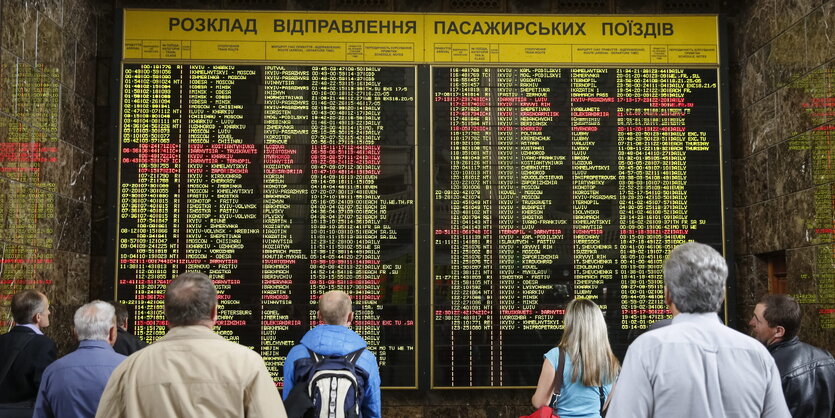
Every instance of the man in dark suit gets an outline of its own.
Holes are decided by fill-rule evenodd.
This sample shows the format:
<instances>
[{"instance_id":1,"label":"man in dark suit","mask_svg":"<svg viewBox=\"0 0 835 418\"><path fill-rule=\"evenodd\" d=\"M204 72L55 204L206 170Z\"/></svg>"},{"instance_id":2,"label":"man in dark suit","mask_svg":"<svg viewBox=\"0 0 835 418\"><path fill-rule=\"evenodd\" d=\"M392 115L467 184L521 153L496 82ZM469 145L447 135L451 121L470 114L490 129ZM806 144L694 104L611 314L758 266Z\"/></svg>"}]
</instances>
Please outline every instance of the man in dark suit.
<instances>
[{"instance_id":1,"label":"man in dark suit","mask_svg":"<svg viewBox=\"0 0 835 418\"><path fill-rule=\"evenodd\" d=\"M11 309L15 325L9 332L0 336L0 376L6 371L5 375L0 377L0 403L13 403L34 401L45 368L57 358L57 348L53 341L42 333L42 329L49 326L49 302L43 293L29 289L15 294L12 299Z\"/></svg>"},{"instance_id":2,"label":"man in dark suit","mask_svg":"<svg viewBox=\"0 0 835 418\"><path fill-rule=\"evenodd\" d=\"M122 303L115 301L111 301L110 304L115 308L117 327L117 339L113 347L114 351L120 354L127 356L147 346L145 342L128 332L127 328L129 315L127 307Z\"/></svg>"}]
</instances>

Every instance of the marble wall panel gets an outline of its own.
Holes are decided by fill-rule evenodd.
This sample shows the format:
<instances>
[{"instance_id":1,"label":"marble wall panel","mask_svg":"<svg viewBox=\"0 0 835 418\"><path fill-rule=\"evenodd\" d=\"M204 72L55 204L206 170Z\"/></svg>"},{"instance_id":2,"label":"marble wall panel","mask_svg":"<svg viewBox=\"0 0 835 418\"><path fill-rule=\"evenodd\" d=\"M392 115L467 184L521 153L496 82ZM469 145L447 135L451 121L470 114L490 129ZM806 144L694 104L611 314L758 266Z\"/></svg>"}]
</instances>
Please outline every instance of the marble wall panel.
<instances>
[{"instance_id":1,"label":"marble wall panel","mask_svg":"<svg viewBox=\"0 0 835 418\"><path fill-rule=\"evenodd\" d=\"M835 50L835 2L830 1L822 6L815 9L805 18L803 22L805 29L807 52L807 66L810 68L815 68L831 60L833 55L832 51Z\"/></svg>"},{"instance_id":2,"label":"marble wall panel","mask_svg":"<svg viewBox=\"0 0 835 418\"><path fill-rule=\"evenodd\" d=\"M732 190L732 203L734 207L740 207L746 204L748 197L746 192L747 188L746 175L746 160L740 159L736 159L731 162L732 168L731 172Z\"/></svg>"},{"instance_id":3,"label":"marble wall panel","mask_svg":"<svg viewBox=\"0 0 835 418\"><path fill-rule=\"evenodd\" d=\"M89 0L63 0L63 9L64 21L63 28L66 33L70 33L75 35L75 39L89 48L95 50L97 38L96 33L96 15L100 9L113 8L113 2L109 1L101 2L92 2Z\"/></svg>"},{"instance_id":4,"label":"marble wall panel","mask_svg":"<svg viewBox=\"0 0 835 418\"><path fill-rule=\"evenodd\" d=\"M752 254L762 254L777 251L781 249L780 244L781 240L780 234L784 232L780 224L781 220L776 217L779 210L777 199L771 199L751 206L748 213L750 217L747 223L747 227L751 237L750 246Z\"/></svg>"},{"instance_id":5,"label":"marble wall panel","mask_svg":"<svg viewBox=\"0 0 835 418\"><path fill-rule=\"evenodd\" d=\"M755 2L749 2L747 6L746 12L742 15L741 20L746 23L743 29L743 44L747 46L740 51L745 55L749 56L768 42L776 35L776 30L774 22L776 13L780 0L759 0Z\"/></svg>"},{"instance_id":6,"label":"marble wall panel","mask_svg":"<svg viewBox=\"0 0 835 418\"><path fill-rule=\"evenodd\" d=\"M766 84L772 89L777 89L787 84L801 75L808 72L808 66L805 27L801 23L790 27L778 35L770 44L769 52L766 63L767 69L767 78L770 79Z\"/></svg>"},{"instance_id":7,"label":"marble wall panel","mask_svg":"<svg viewBox=\"0 0 835 418\"><path fill-rule=\"evenodd\" d=\"M735 255L749 255L750 253L748 246L748 241L744 238L748 235L746 222L747 216L747 209L743 207L735 207L733 210L733 247Z\"/></svg>"},{"instance_id":8,"label":"marble wall panel","mask_svg":"<svg viewBox=\"0 0 835 418\"><path fill-rule=\"evenodd\" d=\"M7 114L14 114L14 90L16 87L17 59L14 55L4 49L0 49L0 112Z\"/></svg>"},{"instance_id":9,"label":"marble wall panel","mask_svg":"<svg viewBox=\"0 0 835 418\"><path fill-rule=\"evenodd\" d=\"M7 240L8 228L6 227L8 218L9 194L10 189L9 184L9 180L3 177L0 177L0 241L4 242ZM2 299L0 299L0 303L2 303Z\"/></svg>"},{"instance_id":10,"label":"marble wall panel","mask_svg":"<svg viewBox=\"0 0 835 418\"><path fill-rule=\"evenodd\" d=\"M94 96L96 84L96 59L94 54L94 50L81 43L77 45L76 93L87 98L88 102Z\"/></svg>"},{"instance_id":11,"label":"marble wall panel","mask_svg":"<svg viewBox=\"0 0 835 418\"><path fill-rule=\"evenodd\" d=\"M738 79L740 83L740 88L741 104L745 109L758 101L770 93L772 86L769 84L770 80L768 76L766 65L768 56L770 53L770 47L766 46L756 51L753 55L749 56L742 62Z\"/></svg>"},{"instance_id":12,"label":"marble wall panel","mask_svg":"<svg viewBox=\"0 0 835 418\"><path fill-rule=\"evenodd\" d=\"M58 133L59 117L58 108L60 104L60 85L57 76L60 70L47 66L43 66L39 64L32 75L33 88L26 93L31 95L30 101L31 103L31 114L26 119L35 127L49 136L57 137Z\"/></svg>"},{"instance_id":13,"label":"marble wall panel","mask_svg":"<svg viewBox=\"0 0 835 418\"><path fill-rule=\"evenodd\" d=\"M75 87L77 56L76 52L77 48L77 42L75 39L64 37L64 43L62 51L61 72L61 81L63 91L72 91Z\"/></svg>"},{"instance_id":14,"label":"marble wall panel","mask_svg":"<svg viewBox=\"0 0 835 418\"><path fill-rule=\"evenodd\" d=\"M55 22L60 25L63 24L64 18L64 11L63 4L64 0L34 0L32 3L43 16Z\"/></svg>"},{"instance_id":15,"label":"marble wall panel","mask_svg":"<svg viewBox=\"0 0 835 418\"><path fill-rule=\"evenodd\" d=\"M60 196L57 199L57 205L58 215L56 221L55 248L59 250L89 254L90 248L90 206L76 200Z\"/></svg>"},{"instance_id":16,"label":"marble wall panel","mask_svg":"<svg viewBox=\"0 0 835 418\"><path fill-rule=\"evenodd\" d=\"M70 175L72 169L73 147L63 141L57 141L56 146L57 150L54 156L54 161L44 164L42 178L44 184L52 185L54 191L60 191L69 190L70 185L69 181Z\"/></svg>"},{"instance_id":17,"label":"marble wall panel","mask_svg":"<svg viewBox=\"0 0 835 418\"><path fill-rule=\"evenodd\" d=\"M5 226L6 230L6 239L10 242L19 243L42 248L53 248L55 237L57 208L55 202L56 196L52 193L33 186L15 181L9 181L8 186Z\"/></svg>"},{"instance_id":18,"label":"marble wall panel","mask_svg":"<svg viewBox=\"0 0 835 418\"><path fill-rule=\"evenodd\" d=\"M68 176L69 189L71 192L70 197L86 204L90 203L92 199L92 174L93 158L92 154L73 147L73 155L71 169Z\"/></svg>"},{"instance_id":19,"label":"marble wall panel","mask_svg":"<svg viewBox=\"0 0 835 418\"><path fill-rule=\"evenodd\" d=\"M815 278L817 252L815 246L807 246L794 249L786 250L787 280L789 287L789 293L800 303L813 303L817 304L819 302L817 285Z\"/></svg>"},{"instance_id":20,"label":"marble wall panel","mask_svg":"<svg viewBox=\"0 0 835 418\"><path fill-rule=\"evenodd\" d=\"M44 330L44 333L52 339L58 347L58 353L59 357L65 355L74 350L77 345L77 341L72 333L73 321L73 316L75 311L80 305L77 306L65 304L60 298L54 300L50 300L50 326Z\"/></svg>"},{"instance_id":21,"label":"marble wall panel","mask_svg":"<svg viewBox=\"0 0 835 418\"><path fill-rule=\"evenodd\" d=\"M36 50L37 12L36 8L28 1L3 1L0 16L0 45L18 58L34 63Z\"/></svg>"},{"instance_id":22,"label":"marble wall panel","mask_svg":"<svg viewBox=\"0 0 835 418\"><path fill-rule=\"evenodd\" d=\"M813 106L818 93L816 86L818 81L814 74L808 74L776 92L777 112L780 127L779 138L789 138L806 133L817 124Z\"/></svg>"},{"instance_id":23,"label":"marble wall panel","mask_svg":"<svg viewBox=\"0 0 835 418\"><path fill-rule=\"evenodd\" d=\"M736 257L735 269L737 277L737 304L738 322L742 324L746 323L757 301L760 297L768 292L767 267L763 261L755 256L748 255Z\"/></svg>"},{"instance_id":24,"label":"marble wall panel","mask_svg":"<svg viewBox=\"0 0 835 418\"><path fill-rule=\"evenodd\" d=\"M744 194L744 205L748 206L758 202L763 202L771 198L771 190L768 183L768 168L769 170L768 158L769 154L766 149L753 155L745 159L745 170L744 177L746 181L744 189L739 192Z\"/></svg>"},{"instance_id":25,"label":"marble wall panel","mask_svg":"<svg viewBox=\"0 0 835 418\"><path fill-rule=\"evenodd\" d=\"M772 22L773 30L775 34L779 34L793 27L796 27L798 22L806 17L815 7L819 6L820 0L781 0L774 4L776 6L774 18Z\"/></svg>"},{"instance_id":26,"label":"marble wall panel","mask_svg":"<svg viewBox=\"0 0 835 418\"><path fill-rule=\"evenodd\" d=\"M795 140L788 140L768 149L767 169L768 186L775 196L782 196L795 193L801 190L809 189L812 185L812 167L811 150L807 141Z\"/></svg>"},{"instance_id":27,"label":"marble wall panel","mask_svg":"<svg viewBox=\"0 0 835 418\"><path fill-rule=\"evenodd\" d=\"M832 203L835 198L835 182L815 186L812 190L814 201L814 217L807 220L807 224L808 232L811 237L811 242L816 245L823 244L835 244L835 210L835 204Z\"/></svg>"},{"instance_id":28,"label":"marble wall panel","mask_svg":"<svg viewBox=\"0 0 835 418\"><path fill-rule=\"evenodd\" d=\"M777 142L781 128L776 117L776 94L771 94L747 108L744 116L747 129L744 140L743 156L751 155L760 151Z\"/></svg>"},{"instance_id":29,"label":"marble wall panel","mask_svg":"<svg viewBox=\"0 0 835 418\"><path fill-rule=\"evenodd\" d=\"M58 70L62 68L62 63L64 43L63 34L59 24L45 14L41 14L38 19L37 46L37 53L36 62L39 66ZM57 71L59 80L61 78L60 71Z\"/></svg>"},{"instance_id":30,"label":"marble wall panel","mask_svg":"<svg viewBox=\"0 0 835 418\"><path fill-rule=\"evenodd\" d=\"M35 89L36 84L35 69L30 63L18 59L17 66L17 71L15 75L15 84L12 95L13 105L13 111L12 115L16 117L26 124L31 124L33 94L32 93Z\"/></svg>"},{"instance_id":31,"label":"marble wall panel","mask_svg":"<svg viewBox=\"0 0 835 418\"><path fill-rule=\"evenodd\" d=\"M814 189L805 189L805 190L775 199L773 209L776 216L774 220L773 231L776 235L777 246L774 250L793 248L810 245L812 241L812 232L809 228L809 220L815 218L815 198Z\"/></svg>"},{"instance_id":32,"label":"marble wall panel","mask_svg":"<svg viewBox=\"0 0 835 418\"><path fill-rule=\"evenodd\" d=\"M71 144L87 152L92 152L93 140L93 107L89 101L72 91L61 96L61 138Z\"/></svg>"}]
</instances>

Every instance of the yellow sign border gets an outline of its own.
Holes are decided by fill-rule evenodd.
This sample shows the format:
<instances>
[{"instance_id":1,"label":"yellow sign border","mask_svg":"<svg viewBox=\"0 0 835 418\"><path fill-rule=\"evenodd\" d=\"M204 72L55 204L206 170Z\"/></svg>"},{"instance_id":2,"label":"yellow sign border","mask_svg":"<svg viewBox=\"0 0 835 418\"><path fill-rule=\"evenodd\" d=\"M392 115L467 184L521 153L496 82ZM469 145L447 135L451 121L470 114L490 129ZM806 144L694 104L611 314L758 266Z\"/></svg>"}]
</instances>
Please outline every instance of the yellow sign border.
<instances>
[{"instance_id":1,"label":"yellow sign border","mask_svg":"<svg viewBox=\"0 0 835 418\"><path fill-rule=\"evenodd\" d=\"M124 9L123 60L130 61L190 62L202 60L240 62L343 62L357 64L387 63L392 64L447 64L632 65L660 66L677 65L720 65L719 15L540 15L351 13Z\"/></svg>"}]
</instances>

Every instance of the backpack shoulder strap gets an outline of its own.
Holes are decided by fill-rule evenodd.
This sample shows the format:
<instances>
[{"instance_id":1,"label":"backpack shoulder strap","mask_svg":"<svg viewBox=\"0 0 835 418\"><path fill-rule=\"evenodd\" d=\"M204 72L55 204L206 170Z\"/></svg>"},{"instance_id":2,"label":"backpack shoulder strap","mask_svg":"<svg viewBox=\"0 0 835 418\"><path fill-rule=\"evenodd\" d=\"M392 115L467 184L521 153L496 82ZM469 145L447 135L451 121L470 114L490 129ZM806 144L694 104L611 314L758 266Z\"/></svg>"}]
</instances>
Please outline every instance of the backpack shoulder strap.
<instances>
[{"instance_id":1,"label":"backpack shoulder strap","mask_svg":"<svg viewBox=\"0 0 835 418\"><path fill-rule=\"evenodd\" d=\"M320 354L319 354L308 348L307 348L310 358L316 363L320 362L321 361L326 357Z\"/></svg>"},{"instance_id":2,"label":"backpack shoulder strap","mask_svg":"<svg viewBox=\"0 0 835 418\"><path fill-rule=\"evenodd\" d=\"M356 365L356 363L365 349L365 347L350 353L349 353L344 356L345 359L349 361L354 365Z\"/></svg>"},{"instance_id":3,"label":"backpack shoulder strap","mask_svg":"<svg viewBox=\"0 0 835 418\"><path fill-rule=\"evenodd\" d=\"M11 353L7 358L5 363L3 365L2 369L0 369L0 383L4 380L11 368L19 353L27 346L30 341L34 338L35 334L31 333L32 334L26 334L23 338L17 345L12 348Z\"/></svg>"}]
</instances>

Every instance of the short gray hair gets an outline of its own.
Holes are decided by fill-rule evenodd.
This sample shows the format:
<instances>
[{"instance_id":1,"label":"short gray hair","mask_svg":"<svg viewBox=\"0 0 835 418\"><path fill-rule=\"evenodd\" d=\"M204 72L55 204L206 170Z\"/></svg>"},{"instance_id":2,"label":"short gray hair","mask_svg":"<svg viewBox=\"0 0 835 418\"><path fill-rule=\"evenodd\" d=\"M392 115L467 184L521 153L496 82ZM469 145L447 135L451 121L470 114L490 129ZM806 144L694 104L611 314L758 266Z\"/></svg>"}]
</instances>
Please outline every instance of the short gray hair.
<instances>
[{"instance_id":1,"label":"short gray hair","mask_svg":"<svg viewBox=\"0 0 835 418\"><path fill-rule=\"evenodd\" d=\"M707 245L694 242L689 242L680 245L672 250L664 264L664 282L668 290L670 298L680 312L689 313L698 313L717 312L721 307L724 297L724 292L728 271L726 261L719 252Z\"/></svg>"},{"instance_id":2,"label":"short gray hair","mask_svg":"<svg viewBox=\"0 0 835 418\"><path fill-rule=\"evenodd\" d=\"M169 284L166 290L164 304L166 316L171 327L180 326L195 325L212 318L212 311L217 303L217 292L214 285L207 275L197 272L186 272L181 274Z\"/></svg>"},{"instance_id":3,"label":"short gray hair","mask_svg":"<svg viewBox=\"0 0 835 418\"><path fill-rule=\"evenodd\" d=\"M47 301L45 294L33 289L26 289L16 294L12 297L11 310L13 317L15 323L19 325L30 324L35 314L45 312Z\"/></svg>"},{"instance_id":4,"label":"short gray hair","mask_svg":"<svg viewBox=\"0 0 835 418\"><path fill-rule=\"evenodd\" d=\"M79 340L108 340L110 329L116 326L115 309L109 304L100 300L96 300L82 306L75 311L74 318L74 326Z\"/></svg>"},{"instance_id":5,"label":"short gray hair","mask_svg":"<svg viewBox=\"0 0 835 418\"><path fill-rule=\"evenodd\" d=\"M319 312L324 322L330 325L341 325L346 319L348 315L352 310L350 296L345 292L334 290L326 293L319 298Z\"/></svg>"}]
</instances>

